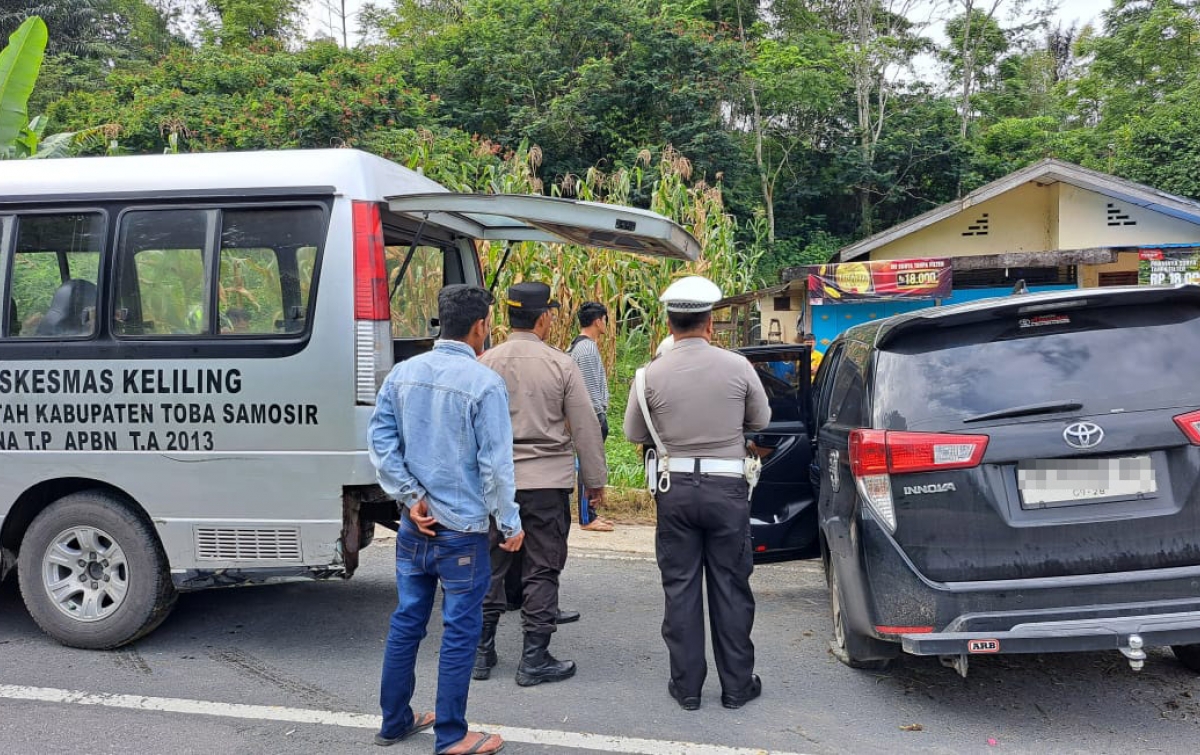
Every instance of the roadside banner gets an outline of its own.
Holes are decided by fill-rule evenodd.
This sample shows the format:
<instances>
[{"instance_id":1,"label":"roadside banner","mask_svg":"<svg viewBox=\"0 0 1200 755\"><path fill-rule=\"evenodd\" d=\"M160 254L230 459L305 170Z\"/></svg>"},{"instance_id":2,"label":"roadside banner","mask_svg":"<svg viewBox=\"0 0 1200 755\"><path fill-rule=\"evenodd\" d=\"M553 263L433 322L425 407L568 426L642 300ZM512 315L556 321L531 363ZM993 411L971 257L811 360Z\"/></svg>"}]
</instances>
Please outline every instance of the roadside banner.
<instances>
[{"instance_id":1,"label":"roadside banner","mask_svg":"<svg viewBox=\"0 0 1200 755\"><path fill-rule=\"evenodd\" d=\"M1194 247L1184 248L1143 248L1139 250L1138 285L1163 285L1200 284L1200 248Z\"/></svg>"},{"instance_id":2,"label":"roadside banner","mask_svg":"<svg viewBox=\"0 0 1200 755\"><path fill-rule=\"evenodd\" d=\"M808 275L808 300L811 305L846 303L866 303L885 300L927 300L947 298L952 294L952 272L950 258L923 258L914 259L853 262L811 266Z\"/></svg>"}]
</instances>

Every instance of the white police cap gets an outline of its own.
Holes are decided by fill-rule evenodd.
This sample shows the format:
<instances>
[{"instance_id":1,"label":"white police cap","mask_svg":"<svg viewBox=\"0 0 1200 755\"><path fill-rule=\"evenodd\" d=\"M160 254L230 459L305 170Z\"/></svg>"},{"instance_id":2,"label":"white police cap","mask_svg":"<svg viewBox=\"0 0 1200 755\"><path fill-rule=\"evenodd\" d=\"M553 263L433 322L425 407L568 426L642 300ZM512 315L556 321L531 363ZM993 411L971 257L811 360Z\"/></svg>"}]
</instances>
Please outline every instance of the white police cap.
<instances>
[{"instance_id":1,"label":"white police cap","mask_svg":"<svg viewBox=\"0 0 1200 755\"><path fill-rule=\"evenodd\" d=\"M688 276L674 282L660 295L660 301L664 303L668 312L703 312L711 310L714 304L722 298L722 293L719 287L711 281L701 276Z\"/></svg>"}]
</instances>

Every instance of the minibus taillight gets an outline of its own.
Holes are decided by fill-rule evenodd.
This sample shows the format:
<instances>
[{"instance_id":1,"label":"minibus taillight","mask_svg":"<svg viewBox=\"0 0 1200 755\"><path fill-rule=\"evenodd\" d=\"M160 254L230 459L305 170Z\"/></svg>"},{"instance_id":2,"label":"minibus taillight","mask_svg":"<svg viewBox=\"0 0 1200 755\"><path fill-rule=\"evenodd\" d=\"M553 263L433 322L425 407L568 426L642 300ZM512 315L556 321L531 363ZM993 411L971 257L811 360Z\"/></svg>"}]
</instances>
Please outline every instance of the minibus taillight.
<instances>
[{"instance_id":1,"label":"minibus taillight","mask_svg":"<svg viewBox=\"0 0 1200 755\"><path fill-rule=\"evenodd\" d=\"M977 467L981 462L989 441L987 435L966 435L874 430L852 430L849 440L849 462L857 489L876 517L891 531L895 531L896 521L890 478L890 474L905 474Z\"/></svg>"},{"instance_id":2,"label":"minibus taillight","mask_svg":"<svg viewBox=\"0 0 1200 755\"><path fill-rule=\"evenodd\" d=\"M382 222L379 207L377 203L356 201L353 205L355 316L356 320L390 320Z\"/></svg>"},{"instance_id":3,"label":"minibus taillight","mask_svg":"<svg viewBox=\"0 0 1200 755\"><path fill-rule=\"evenodd\" d=\"M355 397L358 404L374 404L380 386L390 370L393 362L390 315L383 231L379 204L356 201L353 206L354 262L354 295Z\"/></svg>"},{"instance_id":4,"label":"minibus taillight","mask_svg":"<svg viewBox=\"0 0 1200 755\"><path fill-rule=\"evenodd\" d=\"M1196 445L1200 445L1200 411L1195 411L1175 416L1174 421L1185 435L1191 444Z\"/></svg>"}]
</instances>

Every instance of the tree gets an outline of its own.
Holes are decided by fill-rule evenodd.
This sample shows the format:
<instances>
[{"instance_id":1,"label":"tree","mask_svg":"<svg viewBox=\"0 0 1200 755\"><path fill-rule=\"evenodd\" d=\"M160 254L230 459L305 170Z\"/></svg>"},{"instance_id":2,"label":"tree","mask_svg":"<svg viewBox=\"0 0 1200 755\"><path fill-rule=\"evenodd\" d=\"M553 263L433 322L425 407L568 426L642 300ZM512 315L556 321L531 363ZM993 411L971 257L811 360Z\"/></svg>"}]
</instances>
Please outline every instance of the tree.
<instances>
[{"instance_id":1,"label":"tree","mask_svg":"<svg viewBox=\"0 0 1200 755\"><path fill-rule=\"evenodd\" d=\"M1009 43L1005 32L994 17L1004 0L985 0L981 6L976 6L976 0L955 0L963 9L963 13L946 22L946 34L950 40L950 48L942 52L942 58L949 66L952 76L960 82L960 138L966 140L969 125L974 115L972 96L976 90L985 85L986 79L996 74L996 67L1002 55L1008 51Z\"/></svg>"},{"instance_id":2,"label":"tree","mask_svg":"<svg viewBox=\"0 0 1200 755\"><path fill-rule=\"evenodd\" d=\"M348 146L360 145L367 136L391 130L427 128L436 121L436 102L414 90L396 73L396 60L356 50L343 50L331 42L311 44L296 52L276 51L267 52L210 46L176 49L155 66L114 73L104 89L71 93L49 109L50 117L71 129L108 121L120 126L121 147L134 152L161 152L173 133L181 151Z\"/></svg>"},{"instance_id":3,"label":"tree","mask_svg":"<svg viewBox=\"0 0 1200 755\"><path fill-rule=\"evenodd\" d=\"M897 95L902 93L916 80L912 66L914 56L930 47L930 42L919 34L926 22L916 21L920 0L791 0L816 16L824 26L837 35L844 50L847 74L849 78L854 138L853 159L844 177L854 188L858 198L859 232L863 237L875 231L874 202L879 193L880 174L876 170L877 147L884 134ZM922 91L919 86L912 91Z\"/></svg>"},{"instance_id":4,"label":"tree","mask_svg":"<svg viewBox=\"0 0 1200 755\"><path fill-rule=\"evenodd\" d=\"M53 39L47 43L46 52L51 55L68 53L79 56L93 56L112 52L105 40L95 32L105 4L103 0L15 0L0 7L0 34L7 38L28 18L36 15L44 21L48 31L53 30Z\"/></svg>"},{"instance_id":5,"label":"tree","mask_svg":"<svg viewBox=\"0 0 1200 755\"><path fill-rule=\"evenodd\" d=\"M363 3L358 15L360 34L366 39L381 43L385 42L395 47L414 47L435 35L444 27L462 20L465 12L462 0L392 0L391 7L385 8L370 2Z\"/></svg>"},{"instance_id":6,"label":"tree","mask_svg":"<svg viewBox=\"0 0 1200 755\"><path fill-rule=\"evenodd\" d=\"M1122 128L1112 130L1108 156L1096 160L1097 165L1124 177L1184 196L1200 198L1200 128L1195 115L1200 107L1200 81L1193 79L1186 87L1167 96L1164 102L1140 115L1130 118Z\"/></svg>"},{"instance_id":7,"label":"tree","mask_svg":"<svg viewBox=\"0 0 1200 755\"><path fill-rule=\"evenodd\" d=\"M349 48L348 39L349 22L352 14L347 13L346 0L319 0L319 12L323 12L326 20L325 25L330 37L336 41L340 35L341 41L342 48Z\"/></svg>"},{"instance_id":8,"label":"tree","mask_svg":"<svg viewBox=\"0 0 1200 755\"><path fill-rule=\"evenodd\" d=\"M162 8L152 6L143 0L9 0L0 9L0 34L7 38L27 17L38 15L46 22L49 35L46 56L52 58L67 54L82 59L113 61L154 58L166 50L172 40L167 25L173 11L166 3Z\"/></svg>"},{"instance_id":9,"label":"tree","mask_svg":"<svg viewBox=\"0 0 1200 755\"><path fill-rule=\"evenodd\" d=\"M25 20L11 35L8 43L0 52L0 156L19 151L23 132L27 130L29 121L27 103L35 85L48 40L47 26L40 17L34 16Z\"/></svg>"},{"instance_id":10,"label":"tree","mask_svg":"<svg viewBox=\"0 0 1200 755\"><path fill-rule=\"evenodd\" d=\"M1114 0L1112 7L1103 13L1104 34L1086 32L1079 41L1080 53L1092 58L1087 72L1073 87L1071 104L1086 123L1100 125L1103 119L1115 127L1161 102L1170 94L1189 85L1200 70L1200 10L1195 0Z\"/></svg>"},{"instance_id":11,"label":"tree","mask_svg":"<svg viewBox=\"0 0 1200 755\"><path fill-rule=\"evenodd\" d=\"M1042 38L1036 43L1020 43L1018 49L1000 60L989 86L980 90L977 99L977 107L983 120L991 124L1002 119L1047 117L1059 120L1064 128L1067 126L1068 114L1063 101L1062 89L1077 65L1073 49L1079 30L1074 26L1064 28L1061 24L1052 28L1046 25Z\"/></svg>"},{"instance_id":12,"label":"tree","mask_svg":"<svg viewBox=\"0 0 1200 755\"><path fill-rule=\"evenodd\" d=\"M0 158L49 158L67 156L82 146L105 141L110 133L106 127L89 128L79 132L64 132L45 137L47 120L40 116L29 121L27 104L36 84L48 39L47 27L40 17L34 16L29 18L11 35L9 43L0 52Z\"/></svg>"},{"instance_id":13,"label":"tree","mask_svg":"<svg viewBox=\"0 0 1200 755\"><path fill-rule=\"evenodd\" d=\"M761 23L749 29L739 20L738 33L748 64L743 75L744 101L732 104L735 128L747 130L753 142L753 152L769 245L776 242L775 194L781 177L793 168L792 157L800 149L816 147L835 127L839 97L847 83L842 73L842 59L834 37L814 24L791 24L771 32Z\"/></svg>"},{"instance_id":14,"label":"tree","mask_svg":"<svg viewBox=\"0 0 1200 755\"><path fill-rule=\"evenodd\" d=\"M712 176L724 170L727 178L741 169L736 142L724 123L724 108L743 58L737 42L707 22L667 15L647 0L594 0L585 4L566 0L476 0L463 4L461 17L451 17L448 5L405 4L404 8L428 11L448 20L435 34L409 34L409 29L428 29L429 15L417 12L401 18L388 30L407 60L407 75L417 86L439 99L443 124L490 138L510 149L523 142L539 145L545 156L544 170L553 178L579 174L601 161L629 165L644 146L670 144L689 155L700 172Z\"/></svg>"},{"instance_id":15,"label":"tree","mask_svg":"<svg viewBox=\"0 0 1200 755\"><path fill-rule=\"evenodd\" d=\"M239 46L265 40L287 41L297 36L304 4L302 0L204 0L204 9L207 13L200 18L205 37L212 41L219 41L222 45Z\"/></svg>"}]
</instances>

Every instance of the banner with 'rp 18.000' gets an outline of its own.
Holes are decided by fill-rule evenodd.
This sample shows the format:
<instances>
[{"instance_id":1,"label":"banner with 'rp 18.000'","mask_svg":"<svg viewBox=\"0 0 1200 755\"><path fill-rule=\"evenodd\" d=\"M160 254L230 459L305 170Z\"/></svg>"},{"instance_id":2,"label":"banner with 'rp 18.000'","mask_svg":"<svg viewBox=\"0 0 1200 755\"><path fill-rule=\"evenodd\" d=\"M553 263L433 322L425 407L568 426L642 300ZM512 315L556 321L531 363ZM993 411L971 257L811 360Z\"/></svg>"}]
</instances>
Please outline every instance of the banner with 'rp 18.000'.
<instances>
[{"instance_id":1,"label":"banner with 'rp 18.000'","mask_svg":"<svg viewBox=\"0 0 1200 755\"><path fill-rule=\"evenodd\" d=\"M853 303L886 300L916 300L949 298L952 286L952 273L950 260L946 258L917 259L852 262L809 267L808 282L809 304L818 305L848 302Z\"/></svg>"}]
</instances>

